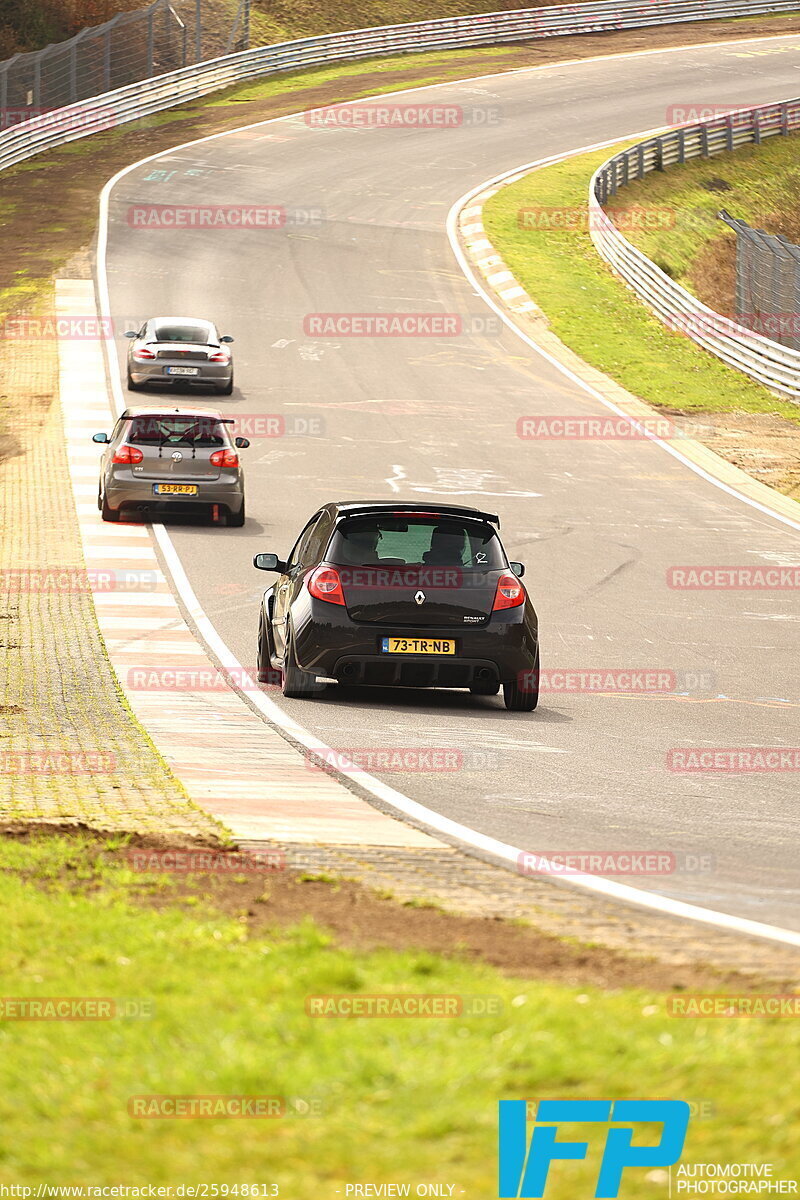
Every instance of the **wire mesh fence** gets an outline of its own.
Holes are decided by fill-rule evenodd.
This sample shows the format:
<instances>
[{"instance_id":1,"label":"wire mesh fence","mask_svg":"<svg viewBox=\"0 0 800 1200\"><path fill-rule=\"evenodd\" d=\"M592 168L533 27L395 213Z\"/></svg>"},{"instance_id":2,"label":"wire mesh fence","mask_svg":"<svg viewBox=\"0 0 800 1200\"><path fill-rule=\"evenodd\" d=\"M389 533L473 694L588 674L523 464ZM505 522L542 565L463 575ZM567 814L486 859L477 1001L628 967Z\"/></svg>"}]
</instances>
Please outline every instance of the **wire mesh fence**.
<instances>
[{"instance_id":1,"label":"wire mesh fence","mask_svg":"<svg viewBox=\"0 0 800 1200\"><path fill-rule=\"evenodd\" d=\"M147 8L119 14L100 26L83 30L71 39L34 52L19 54L0 64L0 130L85 99L228 52L248 48L249 0L241 0L237 14L221 19L216 8L212 20L201 0L154 0Z\"/></svg>"},{"instance_id":2,"label":"wire mesh fence","mask_svg":"<svg viewBox=\"0 0 800 1200\"><path fill-rule=\"evenodd\" d=\"M771 235L762 230L753 228L743 221L722 210L719 215L737 234L736 270L736 305L737 321L748 328L794 349L800 350L800 246L794 245L781 235Z\"/></svg>"}]
</instances>

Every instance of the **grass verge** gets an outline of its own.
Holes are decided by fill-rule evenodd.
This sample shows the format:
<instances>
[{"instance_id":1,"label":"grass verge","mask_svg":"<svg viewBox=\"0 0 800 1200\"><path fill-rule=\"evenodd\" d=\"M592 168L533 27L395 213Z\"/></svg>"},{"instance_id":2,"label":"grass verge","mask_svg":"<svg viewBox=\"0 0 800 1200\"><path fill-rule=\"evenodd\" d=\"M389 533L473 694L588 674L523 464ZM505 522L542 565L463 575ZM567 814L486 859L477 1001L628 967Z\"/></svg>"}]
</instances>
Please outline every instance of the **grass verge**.
<instances>
[{"instance_id":1,"label":"grass verge","mask_svg":"<svg viewBox=\"0 0 800 1200\"><path fill-rule=\"evenodd\" d=\"M798 1022L770 1020L676 1020L666 1015L664 994L626 988L611 992L517 979L456 958L415 950L356 953L341 948L314 922L250 932L245 911L224 915L196 896L177 894L171 881L138 876L114 856L112 842L101 859L90 840L59 838L0 842L0 902L5 916L1 957L5 997L88 996L135 999L152 1005L152 1016L77 1022L0 1020L0 1182L143 1183L217 1182L274 1184L291 1200L333 1198L345 1182L453 1183L454 1195L495 1196L497 1099L556 1096L675 1096L704 1106L691 1126L684 1157L691 1161L773 1160L776 1174L800 1171L800 1147L793 1135L799 1101L786 1063L800 1047ZM306 996L342 992L497 996L503 1012L483 1017L324 1020L306 1016ZM272 1120L146 1120L128 1115L129 1097L144 1094L285 1096L293 1113L299 1099L320 1109L320 1115ZM592 1194L599 1146L586 1161L555 1171L548 1193L558 1200ZM625 1193L633 1199L658 1194L642 1172L630 1172Z\"/></svg>"},{"instance_id":2,"label":"grass verge","mask_svg":"<svg viewBox=\"0 0 800 1200\"><path fill-rule=\"evenodd\" d=\"M685 413L735 412L776 414L800 426L800 407L780 399L700 349L685 336L671 332L642 305L596 253L586 226L588 181L595 168L626 144L579 156L536 171L495 194L484 206L483 221L489 237L512 271L546 315L555 334L586 362L610 376L627 390L655 406ZM522 228L519 219L520 209L561 209L575 215L574 228Z\"/></svg>"}]
</instances>

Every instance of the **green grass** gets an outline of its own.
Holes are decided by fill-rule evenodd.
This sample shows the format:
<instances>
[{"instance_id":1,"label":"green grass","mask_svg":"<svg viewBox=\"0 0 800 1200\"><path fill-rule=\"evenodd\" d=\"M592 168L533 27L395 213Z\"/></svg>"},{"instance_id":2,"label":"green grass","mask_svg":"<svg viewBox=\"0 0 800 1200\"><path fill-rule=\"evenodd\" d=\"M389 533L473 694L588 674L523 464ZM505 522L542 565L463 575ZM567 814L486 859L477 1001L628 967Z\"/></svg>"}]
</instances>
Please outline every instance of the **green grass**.
<instances>
[{"instance_id":1,"label":"green grass","mask_svg":"<svg viewBox=\"0 0 800 1200\"><path fill-rule=\"evenodd\" d=\"M92 1023L0 1021L0 1183L49 1181L74 1183L276 1182L288 1200L333 1196L343 1182L451 1181L473 1198L495 1196L497 1098L560 1096L669 1096L713 1104L715 1112L691 1125L686 1160L770 1160L786 1175L800 1171L800 1147L794 1134L800 1104L789 1063L800 1050L800 1023L769 1020L677 1020L664 1014L664 997L635 991L602 992L499 977L493 970L423 953L378 951L360 956L337 948L310 922L271 936L249 936L243 922L188 903L158 910L143 903L142 894L171 886L161 878L148 885L123 866L91 863L86 843L58 839L27 844L0 841L0 898L4 928L0 957L4 996L99 996L153 1001L154 1016ZM303 1004L308 993L488 993L504 1000L502 1015L469 1019L310 1019ZM321 1104L322 1116L277 1120L134 1120L126 1110L129 1096L154 1093L283 1095ZM592 1194L597 1158L560 1171L547 1192L556 1200ZM638 1172L625 1183L630 1200L660 1194Z\"/></svg>"},{"instance_id":2,"label":"green grass","mask_svg":"<svg viewBox=\"0 0 800 1200\"><path fill-rule=\"evenodd\" d=\"M500 190L485 204L483 218L487 234L516 277L545 313L555 334L584 360L610 376L629 391L652 404L688 412L772 412L800 424L800 408L783 401L697 347L685 336L670 332L640 303L599 257L582 220L574 230L520 229L518 215L521 208L544 206L585 213L589 177L600 164L629 142L578 157L535 171L518 182Z\"/></svg>"},{"instance_id":3,"label":"green grass","mask_svg":"<svg viewBox=\"0 0 800 1200\"><path fill-rule=\"evenodd\" d=\"M685 287L692 287L690 272L699 254L706 248L723 240L734 239L735 235L717 216L721 208L757 227L771 226L776 214L794 215L795 224L800 206L800 135L767 139L760 147L748 146L704 160L695 160L662 173L656 172L622 190L607 207L610 213L633 205L661 208L676 214L674 227L667 224L660 230L633 230L625 235ZM730 186L730 190L710 190L719 180Z\"/></svg>"}]
</instances>

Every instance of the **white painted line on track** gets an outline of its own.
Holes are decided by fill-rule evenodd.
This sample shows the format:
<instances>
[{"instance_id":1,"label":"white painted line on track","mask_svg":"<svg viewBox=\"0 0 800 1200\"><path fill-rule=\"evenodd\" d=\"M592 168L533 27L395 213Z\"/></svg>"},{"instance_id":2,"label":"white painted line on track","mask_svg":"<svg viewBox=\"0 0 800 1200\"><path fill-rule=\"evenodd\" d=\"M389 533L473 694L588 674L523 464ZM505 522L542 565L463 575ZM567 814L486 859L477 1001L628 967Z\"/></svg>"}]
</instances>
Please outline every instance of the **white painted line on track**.
<instances>
[{"instance_id":1,"label":"white painted line on track","mask_svg":"<svg viewBox=\"0 0 800 1200\"><path fill-rule=\"evenodd\" d=\"M336 753L259 690L229 649L200 605L166 528L157 525L152 528L179 595L205 644L229 672L235 673L252 704L271 722L308 750ZM736 934L757 937L800 948L800 932L730 915L595 876L578 874L559 883L676 918L703 923ZM335 775L347 777L381 802L428 828L515 867L524 851L456 822L415 801L380 780L342 761L337 753ZM294 120L304 114L300 112L201 137L139 160L115 174L105 185L100 194L97 260L97 283L101 316L111 319L107 266L109 206L110 196L117 183L135 169L170 154L217 139L267 125ZM528 339L483 289L453 236L458 213L464 204L496 181L490 181L470 190L449 212L447 226L456 257L468 279L497 314L519 336L575 384L627 420L631 418ZM533 73L595 62L691 51L762 41L783 40L798 36L782 34L763 38L752 38L583 59L518 70L512 73ZM800 530L800 525L746 497L705 472L660 439L652 439L705 480L761 512ZM114 409L118 415L125 408L116 343L110 338L106 343ZM511 174L522 174L536 166L628 140L625 135L521 167L497 177L498 182ZM461 83L507 75L512 72L497 72L487 76L477 76L379 94L379 100L415 91L456 86ZM652 136L667 127L630 134L631 139ZM362 97L350 103L361 103L377 97Z\"/></svg>"}]
</instances>

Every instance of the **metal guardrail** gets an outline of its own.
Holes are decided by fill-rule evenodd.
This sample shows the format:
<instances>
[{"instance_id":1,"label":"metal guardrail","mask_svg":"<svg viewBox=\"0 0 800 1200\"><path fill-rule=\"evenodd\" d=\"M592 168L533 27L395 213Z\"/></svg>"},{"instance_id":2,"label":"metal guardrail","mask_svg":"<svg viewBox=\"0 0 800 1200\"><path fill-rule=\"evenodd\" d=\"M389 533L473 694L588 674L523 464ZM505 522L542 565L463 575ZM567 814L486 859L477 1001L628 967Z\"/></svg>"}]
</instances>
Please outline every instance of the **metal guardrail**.
<instances>
[{"instance_id":1,"label":"metal guardrail","mask_svg":"<svg viewBox=\"0 0 800 1200\"><path fill-rule=\"evenodd\" d=\"M266 46L200 63L116 89L23 122L0 133L0 171L46 150L116 125L140 119L215 91L261 76L344 60L356 60L380 55L454 49L564 35L608 31L719 18L799 11L799 0L667 0L603 0L599 2L491 13L343 32Z\"/></svg>"},{"instance_id":2,"label":"metal guardrail","mask_svg":"<svg viewBox=\"0 0 800 1200\"><path fill-rule=\"evenodd\" d=\"M800 129L800 98L781 103L731 111L711 120L678 129L640 143L613 157L601 166L591 180L589 199L589 233L599 254L668 327L689 337L719 358L779 394L800 401L800 351L782 345L709 308L671 278L625 238L602 207L622 187L649 174L699 157L706 158L749 144L759 145L766 138L789 134Z\"/></svg>"}]
</instances>

